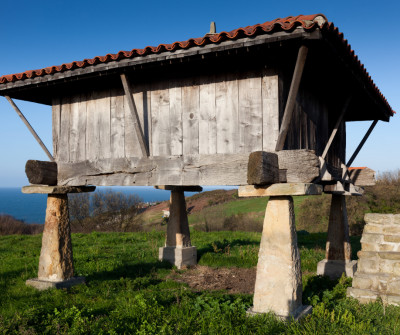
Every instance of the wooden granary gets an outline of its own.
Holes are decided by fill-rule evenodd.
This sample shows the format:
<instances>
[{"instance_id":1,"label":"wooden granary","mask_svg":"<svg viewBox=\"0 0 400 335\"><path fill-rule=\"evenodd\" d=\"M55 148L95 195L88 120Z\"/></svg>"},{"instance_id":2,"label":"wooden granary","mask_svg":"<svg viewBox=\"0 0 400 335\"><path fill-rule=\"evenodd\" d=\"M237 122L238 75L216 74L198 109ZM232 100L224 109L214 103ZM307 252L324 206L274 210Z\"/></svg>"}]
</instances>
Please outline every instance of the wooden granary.
<instances>
[{"instance_id":1,"label":"wooden granary","mask_svg":"<svg viewBox=\"0 0 400 335\"><path fill-rule=\"evenodd\" d=\"M254 312L272 310L283 317L300 315L305 310L301 303L301 276L292 209L291 195L333 193L330 232L326 262L344 272L350 261L347 220L345 213L344 195L360 194L362 190L357 187L365 172L347 170L377 121L388 121L393 114L392 109L373 82L343 36L323 14L284 18L227 32L216 33L212 30L203 37L129 51L2 77L0 81L0 93L13 103L12 98L52 105L53 129L53 167L45 168L56 172L51 179L41 183L51 185L46 188L26 188L25 192L65 193L84 190L87 185L151 185L171 190L171 214L166 247L161 253L171 253L173 262L187 258L193 260L183 194L183 190L198 189L198 185L240 185L239 194L243 196L271 196L265 219L256 286ZM371 128L353 156L346 162L346 122L372 120ZM278 281L282 284L285 301L278 308L275 297L269 293ZM262 252L271 255L283 245L287 247L280 255L285 259L275 263ZM282 274L279 280L265 284L269 269ZM36 176L44 166L37 162L30 175ZM189 256L183 253L177 254L176 247L190 249ZM270 241L281 235L279 246ZM288 270L278 264L287 264Z\"/></svg>"}]
</instances>

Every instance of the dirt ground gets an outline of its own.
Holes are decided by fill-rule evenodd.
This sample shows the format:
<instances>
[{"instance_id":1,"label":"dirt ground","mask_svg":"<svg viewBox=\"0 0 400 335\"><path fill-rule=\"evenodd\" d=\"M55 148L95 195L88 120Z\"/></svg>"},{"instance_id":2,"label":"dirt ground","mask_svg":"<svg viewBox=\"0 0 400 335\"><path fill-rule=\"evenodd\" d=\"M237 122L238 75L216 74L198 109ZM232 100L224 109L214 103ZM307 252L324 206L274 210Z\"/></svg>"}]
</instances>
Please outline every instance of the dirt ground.
<instances>
[{"instance_id":1,"label":"dirt ground","mask_svg":"<svg viewBox=\"0 0 400 335\"><path fill-rule=\"evenodd\" d=\"M168 277L178 282L187 283L189 287L197 291L212 290L226 290L229 294L239 293L254 294L254 289L256 274L256 268L214 268L197 265L196 267L181 271L174 271Z\"/></svg>"}]
</instances>

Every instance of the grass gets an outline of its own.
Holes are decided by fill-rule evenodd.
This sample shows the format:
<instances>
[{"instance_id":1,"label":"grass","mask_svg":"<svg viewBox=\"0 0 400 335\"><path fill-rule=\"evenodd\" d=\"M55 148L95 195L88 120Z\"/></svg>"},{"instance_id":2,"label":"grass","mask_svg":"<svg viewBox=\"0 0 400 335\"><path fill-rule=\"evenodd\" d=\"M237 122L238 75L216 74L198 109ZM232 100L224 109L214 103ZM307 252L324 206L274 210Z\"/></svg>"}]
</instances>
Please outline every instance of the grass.
<instances>
[{"instance_id":1,"label":"grass","mask_svg":"<svg viewBox=\"0 0 400 335\"><path fill-rule=\"evenodd\" d=\"M172 270L171 264L157 261L158 249L164 242L164 232L152 232L135 233L107 233L73 234L73 246L76 274L86 276L87 284L74 287L68 290L51 290L40 292L25 285L25 280L36 276L42 235L26 236L0 236L0 334L307 334L395 334L400 332L400 307L385 306L380 303L361 305L355 300L345 298L345 290L349 283L346 279L334 282L314 275L317 262L323 258L326 234L315 234L299 233L298 238L304 276L304 303L312 303L314 307L313 314L300 322L282 322L270 314L248 318L245 311L252 305L252 296L242 294L230 295L225 292L194 292L186 285L167 278ZM225 266L251 267L256 265L260 233L240 232L216 232L208 233L192 231L192 243L197 246L199 254L199 264L216 267ZM358 239L353 238L353 248L357 248Z\"/></svg>"}]
</instances>

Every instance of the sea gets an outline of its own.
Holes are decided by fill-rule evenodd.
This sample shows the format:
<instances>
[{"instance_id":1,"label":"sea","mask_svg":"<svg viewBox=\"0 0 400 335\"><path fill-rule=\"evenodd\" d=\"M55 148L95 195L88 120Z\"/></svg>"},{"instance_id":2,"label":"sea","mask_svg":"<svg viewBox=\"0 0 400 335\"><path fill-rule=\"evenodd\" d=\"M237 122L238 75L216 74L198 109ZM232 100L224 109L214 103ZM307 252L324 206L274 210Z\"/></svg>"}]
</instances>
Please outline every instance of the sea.
<instances>
[{"instance_id":1,"label":"sea","mask_svg":"<svg viewBox=\"0 0 400 335\"><path fill-rule=\"evenodd\" d=\"M21 187L0 187L0 214L7 214L27 223L36 223L43 224L45 219L45 214L47 198L47 194L23 194L21 191ZM168 200L170 196L170 191L160 190L149 187L125 186L127 187L97 187L96 192L101 191L110 190L127 194L135 194L141 198L144 203L151 203ZM210 186L208 187L203 187L203 192L218 189L231 189L235 187L217 186ZM185 192L185 196L190 196L197 193L193 192Z\"/></svg>"}]
</instances>

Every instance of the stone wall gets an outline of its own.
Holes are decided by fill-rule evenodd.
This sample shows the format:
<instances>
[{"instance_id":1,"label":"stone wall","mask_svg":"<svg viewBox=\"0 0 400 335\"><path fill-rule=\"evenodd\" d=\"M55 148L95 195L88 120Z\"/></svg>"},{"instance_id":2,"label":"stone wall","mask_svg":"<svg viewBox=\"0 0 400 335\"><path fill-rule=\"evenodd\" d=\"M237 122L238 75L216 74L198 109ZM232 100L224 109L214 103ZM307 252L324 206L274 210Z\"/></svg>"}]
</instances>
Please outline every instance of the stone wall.
<instances>
[{"instance_id":1,"label":"stone wall","mask_svg":"<svg viewBox=\"0 0 400 335\"><path fill-rule=\"evenodd\" d=\"M384 303L400 305L400 214L366 214L365 219L366 225L361 240L362 246L362 250L358 252L358 265L357 270L354 276L352 288L348 288L348 296L354 297L363 303L374 301L380 297Z\"/></svg>"}]
</instances>

